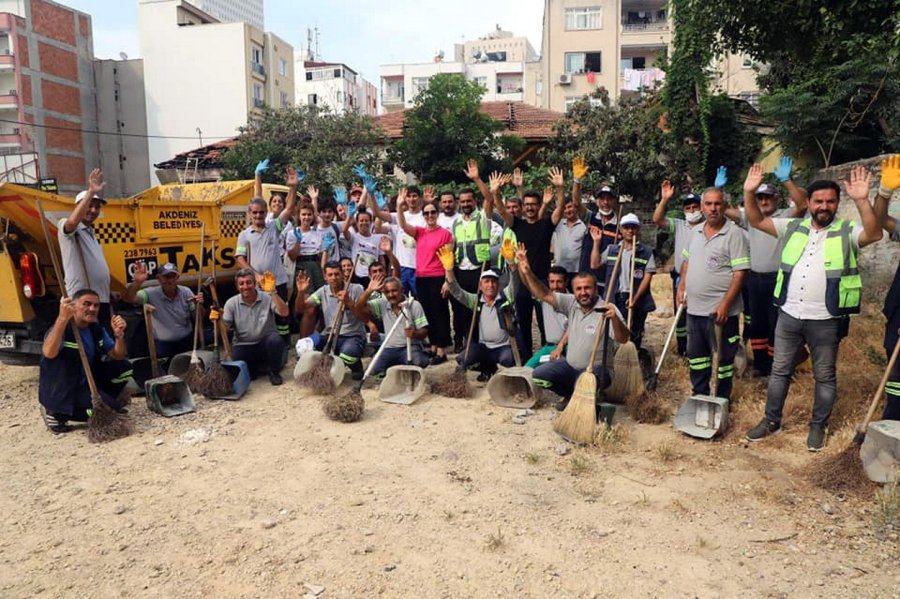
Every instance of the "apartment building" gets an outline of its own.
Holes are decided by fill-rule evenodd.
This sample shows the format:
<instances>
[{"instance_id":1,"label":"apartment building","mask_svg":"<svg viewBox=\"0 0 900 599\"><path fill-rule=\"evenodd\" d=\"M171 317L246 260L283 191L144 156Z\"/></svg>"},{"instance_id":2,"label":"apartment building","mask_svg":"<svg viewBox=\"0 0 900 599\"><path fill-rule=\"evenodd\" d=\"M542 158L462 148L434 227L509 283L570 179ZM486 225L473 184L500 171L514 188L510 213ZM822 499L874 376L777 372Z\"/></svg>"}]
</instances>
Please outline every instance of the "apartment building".
<instances>
[{"instance_id":1,"label":"apartment building","mask_svg":"<svg viewBox=\"0 0 900 599\"><path fill-rule=\"evenodd\" d=\"M356 71L345 64L317 60L306 51L298 54L295 66L295 96L298 104L326 107L339 114L351 112L373 116L377 115L377 88L366 80Z\"/></svg>"},{"instance_id":2,"label":"apartment building","mask_svg":"<svg viewBox=\"0 0 900 599\"><path fill-rule=\"evenodd\" d=\"M543 107L562 111L584 96L603 86L614 99L628 94L639 94L664 80L664 74L658 67L659 59L668 55L672 40L672 22L667 0L545 0L542 45L542 63L535 91ZM713 85L733 96L748 98L758 92L752 64L740 57L728 57L714 65L717 72Z\"/></svg>"},{"instance_id":3,"label":"apartment building","mask_svg":"<svg viewBox=\"0 0 900 599\"><path fill-rule=\"evenodd\" d=\"M259 30L264 30L264 0L194 0L193 4L199 9L219 21L224 23L241 22L246 23Z\"/></svg>"},{"instance_id":4,"label":"apartment building","mask_svg":"<svg viewBox=\"0 0 900 599\"><path fill-rule=\"evenodd\" d=\"M271 33L265 32L243 22L223 23L185 0L138 0L139 33L145 85L149 164L150 171L156 176L153 165L185 151L203 145L203 140L215 140L233 137L239 128L261 115L263 106L284 107L294 104L294 75L293 46Z\"/></svg>"},{"instance_id":5,"label":"apartment building","mask_svg":"<svg viewBox=\"0 0 900 599\"><path fill-rule=\"evenodd\" d=\"M408 64L384 65L380 67L382 109L386 112L397 112L411 107L418 93L427 88L428 82L433 75L441 73L457 73L485 88L483 101L536 102L536 95L528 92L534 89L534 79L541 73L537 67L538 56L528 39L503 30L499 29L477 39L455 45L453 61L447 61L443 52L439 52L431 62Z\"/></svg>"},{"instance_id":6,"label":"apartment building","mask_svg":"<svg viewBox=\"0 0 900 599\"><path fill-rule=\"evenodd\" d=\"M10 164L27 171L30 178L55 178L61 193L74 193L82 189L90 170L99 164L97 135L92 132L97 130L93 73L93 43L91 17L86 14L48 0L0 0L0 168L3 179Z\"/></svg>"}]
</instances>

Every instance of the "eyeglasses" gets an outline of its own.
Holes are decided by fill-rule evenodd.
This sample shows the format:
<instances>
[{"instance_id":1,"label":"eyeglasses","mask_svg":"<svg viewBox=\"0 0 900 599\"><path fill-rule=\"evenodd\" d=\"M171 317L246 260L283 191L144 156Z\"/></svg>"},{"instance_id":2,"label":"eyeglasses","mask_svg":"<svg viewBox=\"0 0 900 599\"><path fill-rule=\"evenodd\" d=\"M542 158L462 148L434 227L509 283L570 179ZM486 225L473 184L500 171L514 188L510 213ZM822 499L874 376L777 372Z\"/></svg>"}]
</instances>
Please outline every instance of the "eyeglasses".
<instances>
[{"instance_id":1,"label":"eyeglasses","mask_svg":"<svg viewBox=\"0 0 900 599\"><path fill-rule=\"evenodd\" d=\"M423 211L423 215L428 216L432 216L437 215L437 211L432 210L430 211Z\"/></svg>"}]
</instances>

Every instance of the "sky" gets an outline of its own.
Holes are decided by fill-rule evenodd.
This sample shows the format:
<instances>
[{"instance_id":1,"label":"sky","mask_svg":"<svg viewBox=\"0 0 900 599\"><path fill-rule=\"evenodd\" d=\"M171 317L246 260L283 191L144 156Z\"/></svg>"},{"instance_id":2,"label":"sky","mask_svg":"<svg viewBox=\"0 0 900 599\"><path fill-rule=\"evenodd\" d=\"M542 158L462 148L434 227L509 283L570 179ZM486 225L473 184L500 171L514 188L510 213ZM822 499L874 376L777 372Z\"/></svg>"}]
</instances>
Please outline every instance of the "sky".
<instances>
[{"instance_id":1,"label":"sky","mask_svg":"<svg viewBox=\"0 0 900 599\"><path fill-rule=\"evenodd\" d=\"M483 36L500 25L502 29L527 36L539 54L543 5L542 0L454 0L450 2L429 0L265 0L265 27L295 47L295 51L307 46L307 28L319 28L319 54L325 60L345 63L375 85L379 86L378 67L384 64L430 62L437 50L443 50L448 57L453 57L453 44ZM92 16L95 55L99 58L117 58L124 52L130 59L139 57L137 0L55 0Z\"/></svg>"}]
</instances>

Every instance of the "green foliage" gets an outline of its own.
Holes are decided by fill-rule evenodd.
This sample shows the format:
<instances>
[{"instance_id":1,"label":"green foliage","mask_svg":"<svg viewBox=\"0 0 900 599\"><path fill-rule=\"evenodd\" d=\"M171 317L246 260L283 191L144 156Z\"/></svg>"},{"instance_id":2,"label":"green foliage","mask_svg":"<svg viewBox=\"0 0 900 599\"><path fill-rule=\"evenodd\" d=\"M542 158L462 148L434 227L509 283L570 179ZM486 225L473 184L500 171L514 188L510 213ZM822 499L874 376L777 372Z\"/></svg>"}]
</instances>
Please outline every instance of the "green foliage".
<instances>
[{"instance_id":1,"label":"green foliage","mask_svg":"<svg viewBox=\"0 0 900 599\"><path fill-rule=\"evenodd\" d=\"M707 163L704 173L706 182L714 181L716 168L720 165L726 166L729 173L729 180L738 187L735 191L738 198L742 192L742 183L746 170L759 154L761 147L761 135L739 122L735 102L723 93L708 97L709 111L706 117L709 138L706 144L707 150Z\"/></svg>"},{"instance_id":2,"label":"green foliage","mask_svg":"<svg viewBox=\"0 0 900 599\"><path fill-rule=\"evenodd\" d=\"M355 164L365 164L368 171L375 174L379 171L379 152L376 146L381 140L381 134L370 117L353 113L339 114L313 106L297 106L276 110L267 107L258 123L242 128L238 143L225 154L225 180L253 179L256 163L266 158L270 158L270 166L263 176L264 182L283 183L286 169L290 166L304 170L306 177L301 187L312 184L319 187L324 196L330 195L333 186L348 186L359 181L352 169Z\"/></svg>"},{"instance_id":3,"label":"green foliage","mask_svg":"<svg viewBox=\"0 0 900 599\"><path fill-rule=\"evenodd\" d=\"M416 96L414 107L406 111L403 138L395 143L391 149L391 157L401 168L416 175L419 180L434 184L467 182L463 169L468 158L477 158L483 174L495 170L507 172L512 171L512 163L509 157L524 149L525 141L516 136L498 135L504 128L502 124L480 110L484 88L456 74L437 74L430 79L428 88Z\"/></svg>"}]
</instances>

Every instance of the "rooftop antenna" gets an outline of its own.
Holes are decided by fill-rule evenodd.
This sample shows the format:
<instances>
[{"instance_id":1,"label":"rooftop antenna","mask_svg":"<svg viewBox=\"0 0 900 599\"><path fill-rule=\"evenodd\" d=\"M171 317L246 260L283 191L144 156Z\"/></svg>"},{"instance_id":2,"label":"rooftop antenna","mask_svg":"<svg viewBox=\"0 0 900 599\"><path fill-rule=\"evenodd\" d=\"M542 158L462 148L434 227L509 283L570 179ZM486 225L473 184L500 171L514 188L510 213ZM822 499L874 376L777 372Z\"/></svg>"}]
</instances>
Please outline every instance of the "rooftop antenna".
<instances>
[{"instance_id":1,"label":"rooftop antenna","mask_svg":"<svg viewBox=\"0 0 900 599\"><path fill-rule=\"evenodd\" d=\"M311 29L307 27L307 52L308 60L314 60L315 58L312 53L313 34Z\"/></svg>"},{"instance_id":2,"label":"rooftop antenna","mask_svg":"<svg viewBox=\"0 0 900 599\"><path fill-rule=\"evenodd\" d=\"M315 54L317 58L318 58L320 50L320 43L319 28L316 26L314 30L315 32Z\"/></svg>"}]
</instances>

